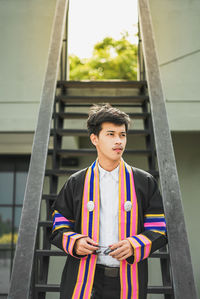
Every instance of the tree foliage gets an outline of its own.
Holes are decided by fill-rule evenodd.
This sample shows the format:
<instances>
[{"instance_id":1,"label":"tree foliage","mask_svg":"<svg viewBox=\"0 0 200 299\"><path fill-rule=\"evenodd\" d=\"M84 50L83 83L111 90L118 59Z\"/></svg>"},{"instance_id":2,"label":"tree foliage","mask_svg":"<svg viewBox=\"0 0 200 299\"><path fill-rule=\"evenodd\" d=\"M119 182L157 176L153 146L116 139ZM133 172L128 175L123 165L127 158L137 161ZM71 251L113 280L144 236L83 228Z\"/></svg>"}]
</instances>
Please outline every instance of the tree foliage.
<instances>
[{"instance_id":1,"label":"tree foliage","mask_svg":"<svg viewBox=\"0 0 200 299\"><path fill-rule=\"evenodd\" d=\"M80 59L78 56L72 55L69 57L70 61L70 80L107 80L111 79L132 80L137 80L137 45L130 43L127 39L127 34L123 34L119 40L116 40L111 37L107 37L95 45L93 50L93 54L91 58Z\"/></svg>"},{"instance_id":2,"label":"tree foliage","mask_svg":"<svg viewBox=\"0 0 200 299\"><path fill-rule=\"evenodd\" d=\"M10 245L12 241L12 237L13 238L13 243L15 244L17 243L18 235L17 233L14 233L13 237L12 234L13 233L6 233L8 234L3 234L0 238L0 245L8 244Z\"/></svg>"}]
</instances>

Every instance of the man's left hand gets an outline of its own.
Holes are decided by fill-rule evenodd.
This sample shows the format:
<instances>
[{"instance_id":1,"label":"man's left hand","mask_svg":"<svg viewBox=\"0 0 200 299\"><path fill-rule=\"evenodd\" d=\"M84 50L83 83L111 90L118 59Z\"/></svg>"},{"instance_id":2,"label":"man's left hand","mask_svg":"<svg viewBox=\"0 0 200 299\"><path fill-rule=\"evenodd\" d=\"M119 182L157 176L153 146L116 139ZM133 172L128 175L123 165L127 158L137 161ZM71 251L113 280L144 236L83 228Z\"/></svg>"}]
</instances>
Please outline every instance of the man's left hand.
<instances>
[{"instance_id":1,"label":"man's left hand","mask_svg":"<svg viewBox=\"0 0 200 299\"><path fill-rule=\"evenodd\" d=\"M134 252L131 243L127 240L123 240L109 246L111 250L115 250L108 254L111 256L114 258L115 258L120 261L126 259L131 256L132 256Z\"/></svg>"}]
</instances>

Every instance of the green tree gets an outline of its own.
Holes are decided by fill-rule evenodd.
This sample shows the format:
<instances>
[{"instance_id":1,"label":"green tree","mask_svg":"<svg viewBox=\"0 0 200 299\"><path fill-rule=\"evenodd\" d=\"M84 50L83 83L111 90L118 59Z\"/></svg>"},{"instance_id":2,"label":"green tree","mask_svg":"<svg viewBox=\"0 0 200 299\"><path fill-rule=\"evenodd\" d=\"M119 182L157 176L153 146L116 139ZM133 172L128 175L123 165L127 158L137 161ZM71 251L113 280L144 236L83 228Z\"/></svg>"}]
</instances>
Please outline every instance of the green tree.
<instances>
[{"instance_id":1,"label":"green tree","mask_svg":"<svg viewBox=\"0 0 200 299\"><path fill-rule=\"evenodd\" d=\"M100 42L94 45L93 54L91 58L80 59L78 56L72 55L69 57L70 61L70 80L107 80L111 79L132 80L137 80L137 45L131 44L127 39L128 34L123 34L120 40L116 40L111 37L106 37Z\"/></svg>"}]
</instances>

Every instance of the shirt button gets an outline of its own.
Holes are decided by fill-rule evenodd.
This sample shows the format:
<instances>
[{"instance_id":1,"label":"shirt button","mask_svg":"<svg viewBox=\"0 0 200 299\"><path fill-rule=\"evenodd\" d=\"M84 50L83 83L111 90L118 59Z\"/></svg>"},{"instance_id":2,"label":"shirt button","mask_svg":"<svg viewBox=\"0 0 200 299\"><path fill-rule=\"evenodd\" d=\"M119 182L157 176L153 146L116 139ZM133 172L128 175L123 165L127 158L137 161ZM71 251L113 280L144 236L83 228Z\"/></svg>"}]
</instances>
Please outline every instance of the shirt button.
<instances>
[{"instance_id":1,"label":"shirt button","mask_svg":"<svg viewBox=\"0 0 200 299\"><path fill-rule=\"evenodd\" d=\"M126 201L124 205L124 209L126 212L131 211L132 207L132 203L130 201Z\"/></svg>"},{"instance_id":2,"label":"shirt button","mask_svg":"<svg viewBox=\"0 0 200 299\"><path fill-rule=\"evenodd\" d=\"M93 201L89 201L87 204L87 210L90 212L94 210L94 202Z\"/></svg>"}]
</instances>

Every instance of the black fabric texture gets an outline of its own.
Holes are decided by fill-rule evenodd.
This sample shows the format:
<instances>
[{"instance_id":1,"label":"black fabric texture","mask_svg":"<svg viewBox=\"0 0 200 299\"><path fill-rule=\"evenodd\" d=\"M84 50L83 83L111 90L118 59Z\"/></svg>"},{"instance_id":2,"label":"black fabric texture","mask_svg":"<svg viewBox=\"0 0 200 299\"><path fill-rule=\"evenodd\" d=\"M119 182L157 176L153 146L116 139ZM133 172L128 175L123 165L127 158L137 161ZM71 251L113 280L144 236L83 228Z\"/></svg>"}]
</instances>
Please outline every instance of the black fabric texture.
<instances>
[{"instance_id":1,"label":"black fabric texture","mask_svg":"<svg viewBox=\"0 0 200 299\"><path fill-rule=\"evenodd\" d=\"M136 192L138 203L138 234L142 233L152 241L151 253L167 244L167 238L161 234L150 231L144 231L144 215L148 213L163 213L162 199L155 179L148 173L142 170L133 167L133 172ZM58 210L65 218L75 221L74 232L81 234L81 218L82 196L83 192L85 175L87 169L84 169L72 175L64 185L61 190L56 201L52 207L52 210ZM76 282L80 259L68 255L66 263L62 275L61 286L60 299L71 299ZM147 259L138 263L139 296L139 299L146 299L147 286L148 278ZM54 232L51 237L51 243L63 250L62 245L62 238L63 232L72 231L72 229L63 228ZM132 256L127 259L127 263L133 263L134 257Z\"/></svg>"}]
</instances>

